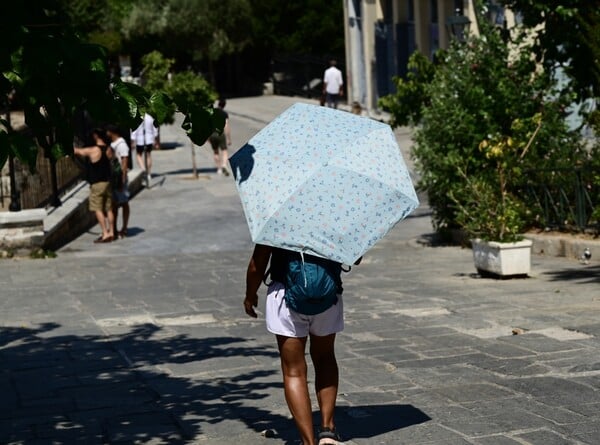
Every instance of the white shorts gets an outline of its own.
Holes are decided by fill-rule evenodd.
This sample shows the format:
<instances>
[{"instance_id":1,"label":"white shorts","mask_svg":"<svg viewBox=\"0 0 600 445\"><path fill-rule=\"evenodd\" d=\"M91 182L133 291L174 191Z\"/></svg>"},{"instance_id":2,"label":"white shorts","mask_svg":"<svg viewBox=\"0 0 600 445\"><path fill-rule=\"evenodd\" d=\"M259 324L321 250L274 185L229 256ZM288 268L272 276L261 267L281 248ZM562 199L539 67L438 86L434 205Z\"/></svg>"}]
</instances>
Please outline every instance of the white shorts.
<instances>
[{"instance_id":1,"label":"white shorts","mask_svg":"<svg viewBox=\"0 0 600 445\"><path fill-rule=\"evenodd\" d=\"M336 333L341 332L344 328L342 295L338 295L338 302L327 310L317 315L304 315L289 309L284 299L285 289L283 284L275 282L269 286L266 302L266 320L267 330L274 334L288 337L301 338L306 337L310 334L317 336L325 336Z\"/></svg>"}]
</instances>

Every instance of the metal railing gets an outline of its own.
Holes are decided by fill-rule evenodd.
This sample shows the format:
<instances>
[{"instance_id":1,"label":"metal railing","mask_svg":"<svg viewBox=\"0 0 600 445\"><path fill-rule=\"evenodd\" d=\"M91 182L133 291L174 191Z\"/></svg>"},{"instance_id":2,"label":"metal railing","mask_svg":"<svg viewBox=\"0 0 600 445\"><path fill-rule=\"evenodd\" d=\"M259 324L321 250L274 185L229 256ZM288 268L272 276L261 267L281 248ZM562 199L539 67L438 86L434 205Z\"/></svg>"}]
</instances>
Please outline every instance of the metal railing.
<instances>
[{"instance_id":1,"label":"metal railing","mask_svg":"<svg viewBox=\"0 0 600 445\"><path fill-rule=\"evenodd\" d=\"M527 181L517 189L523 193L523 197L535 221L544 229L578 231L592 231L596 233L600 232L600 214L600 170L582 167L583 168L539 170L526 172Z\"/></svg>"},{"instance_id":2,"label":"metal railing","mask_svg":"<svg viewBox=\"0 0 600 445\"><path fill-rule=\"evenodd\" d=\"M43 152L40 148L36 164L36 170L34 173L30 172L27 166L22 165L15 159L16 186L20 196L20 205L22 209L28 209L45 206L52 203L53 199L52 179L51 178L53 166L49 160L43 156ZM76 163L72 157L66 157L58 160L55 165L57 181L57 189L59 197L72 188L74 185L83 180L84 175L80 166ZM1 203L0 207L7 209L10 202L10 194L5 191L0 197ZM4 179L4 175L0 173L1 181L7 183L8 179ZM8 168L1 173L5 173L8 178Z\"/></svg>"}]
</instances>

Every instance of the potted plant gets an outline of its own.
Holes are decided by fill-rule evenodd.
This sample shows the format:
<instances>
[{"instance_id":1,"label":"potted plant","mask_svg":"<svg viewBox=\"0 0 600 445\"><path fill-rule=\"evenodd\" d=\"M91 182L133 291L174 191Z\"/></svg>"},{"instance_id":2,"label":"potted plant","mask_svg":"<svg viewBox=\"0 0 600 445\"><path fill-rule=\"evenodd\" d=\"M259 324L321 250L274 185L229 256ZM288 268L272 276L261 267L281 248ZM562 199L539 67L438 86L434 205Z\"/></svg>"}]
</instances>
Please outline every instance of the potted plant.
<instances>
[{"instance_id":1,"label":"potted plant","mask_svg":"<svg viewBox=\"0 0 600 445\"><path fill-rule=\"evenodd\" d=\"M527 224L525 217L527 213L523 203L514 193L514 179L522 175L523 171L521 167L524 159L542 126L542 117L540 112L527 119L515 119L510 127L511 136L498 134L490 135L479 143L478 149L489 163L486 168L470 173L459 165L455 166L464 183L460 198L450 191L449 196L456 206L456 220L471 239L475 267L481 275L489 275L503 277L527 276L530 272L532 240L525 240L522 234Z\"/></svg>"}]
</instances>

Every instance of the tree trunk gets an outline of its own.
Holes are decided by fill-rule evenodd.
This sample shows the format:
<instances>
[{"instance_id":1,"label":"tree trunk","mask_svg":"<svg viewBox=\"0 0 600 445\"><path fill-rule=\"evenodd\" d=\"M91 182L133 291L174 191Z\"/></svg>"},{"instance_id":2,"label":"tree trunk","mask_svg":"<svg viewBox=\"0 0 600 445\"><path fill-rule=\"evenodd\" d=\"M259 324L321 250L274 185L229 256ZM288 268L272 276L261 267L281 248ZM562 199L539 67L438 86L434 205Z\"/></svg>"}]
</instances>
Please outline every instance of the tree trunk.
<instances>
[{"instance_id":1,"label":"tree trunk","mask_svg":"<svg viewBox=\"0 0 600 445\"><path fill-rule=\"evenodd\" d=\"M192 167L193 177L194 179L198 179L198 174L196 161L195 146L193 142L191 144L192 163Z\"/></svg>"}]
</instances>

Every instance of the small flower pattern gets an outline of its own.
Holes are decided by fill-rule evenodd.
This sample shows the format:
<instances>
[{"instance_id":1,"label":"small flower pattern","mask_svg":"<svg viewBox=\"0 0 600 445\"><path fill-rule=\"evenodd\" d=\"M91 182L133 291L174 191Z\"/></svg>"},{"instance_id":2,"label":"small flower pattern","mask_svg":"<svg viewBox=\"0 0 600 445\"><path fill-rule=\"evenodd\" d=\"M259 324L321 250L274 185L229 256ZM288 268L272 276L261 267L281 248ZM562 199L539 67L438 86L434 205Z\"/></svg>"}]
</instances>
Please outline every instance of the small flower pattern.
<instances>
[{"instance_id":1,"label":"small flower pattern","mask_svg":"<svg viewBox=\"0 0 600 445\"><path fill-rule=\"evenodd\" d=\"M297 103L277 117L231 157L230 162L253 242L325 257L346 264L352 264L378 241L397 223L413 211L419 204L409 173L391 128L386 124L345 112L313 105Z\"/></svg>"}]
</instances>

